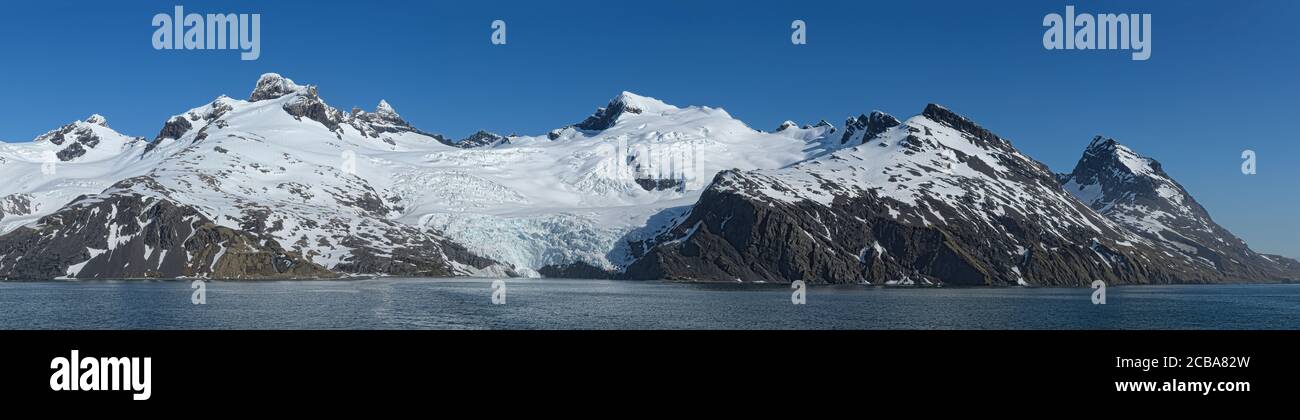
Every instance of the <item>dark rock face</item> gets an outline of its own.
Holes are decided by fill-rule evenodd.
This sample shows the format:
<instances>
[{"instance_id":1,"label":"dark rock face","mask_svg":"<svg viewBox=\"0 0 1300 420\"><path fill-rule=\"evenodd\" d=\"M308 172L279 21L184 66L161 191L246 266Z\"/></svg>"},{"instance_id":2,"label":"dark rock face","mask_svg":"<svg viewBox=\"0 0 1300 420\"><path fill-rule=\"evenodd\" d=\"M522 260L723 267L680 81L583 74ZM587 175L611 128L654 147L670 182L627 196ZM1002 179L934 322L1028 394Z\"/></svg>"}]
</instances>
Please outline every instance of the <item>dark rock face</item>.
<instances>
[{"instance_id":1,"label":"dark rock face","mask_svg":"<svg viewBox=\"0 0 1300 420\"><path fill-rule=\"evenodd\" d=\"M922 115L933 120L938 121L953 127L963 132L968 133L976 139L985 142L994 142L1009 145L1009 142L1007 142L1000 137L963 116L954 113L946 108L936 104L928 104Z\"/></svg>"},{"instance_id":2,"label":"dark rock face","mask_svg":"<svg viewBox=\"0 0 1300 420\"><path fill-rule=\"evenodd\" d=\"M87 150L79 143L74 143L56 153L56 157L61 161L70 161L85 154Z\"/></svg>"},{"instance_id":3,"label":"dark rock face","mask_svg":"<svg viewBox=\"0 0 1300 420\"><path fill-rule=\"evenodd\" d=\"M89 148L93 148L98 145L100 141L99 137L94 134L94 132L87 128L81 128L76 131L77 136L76 139L76 144L83 145Z\"/></svg>"},{"instance_id":4,"label":"dark rock face","mask_svg":"<svg viewBox=\"0 0 1300 420\"><path fill-rule=\"evenodd\" d=\"M830 208L811 202L787 203L759 201L729 188L760 188L760 184L747 178L750 174L736 172L720 174L713 187L707 190L688 218L679 228L626 270L627 278L708 281L744 281L832 283L989 285L1016 285L1021 278L1033 284L1084 286L1097 279L1111 283L1165 283L1178 280L1171 273L1159 272L1143 266L1121 271L1099 261L1094 247L1122 261L1129 257L1104 245L1090 243L1086 235L1062 239L1052 237L1028 220L1005 219L1003 226L962 225L945 228L921 225L889 217L890 207L899 204L870 194L857 198L837 198ZM1003 235L1003 230L1019 232L1025 238L1042 238L1022 255L1011 244L986 242L991 235Z\"/></svg>"},{"instance_id":5,"label":"dark rock face","mask_svg":"<svg viewBox=\"0 0 1300 420\"><path fill-rule=\"evenodd\" d=\"M288 113L298 119L307 118L319 122L331 131L338 131L340 127L340 122L344 117L341 112L325 104L320 98L313 94L298 97L296 100L284 104L283 109Z\"/></svg>"},{"instance_id":6,"label":"dark rock face","mask_svg":"<svg viewBox=\"0 0 1300 420\"><path fill-rule=\"evenodd\" d=\"M69 124L55 130L53 130L42 135L33 140L35 143L44 142L49 142L56 145L63 145L65 142L64 136L70 132L76 129L75 124Z\"/></svg>"},{"instance_id":7,"label":"dark rock face","mask_svg":"<svg viewBox=\"0 0 1300 420\"><path fill-rule=\"evenodd\" d=\"M613 279L618 278L618 273L593 266L584 262L579 261L574 263L559 265L550 265L540 268L538 271L542 276L552 278L593 279Z\"/></svg>"},{"instance_id":8,"label":"dark rock face","mask_svg":"<svg viewBox=\"0 0 1300 420\"><path fill-rule=\"evenodd\" d=\"M93 149L100 144L101 140L90 127L84 124L90 124L107 127L105 119L98 115L93 115L86 123L76 122L72 123L55 130L49 131L33 140L38 143L45 142L59 146L64 146L54 154L61 161L66 162L71 161L86 154L88 150Z\"/></svg>"},{"instance_id":9,"label":"dark rock face","mask_svg":"<svg viewBox=\"0 0 1300 420\"><path fill-rule=\"evenodd\" d=\"M462 148L466 148L489 147L500 143L506 140L505 137L489 132L481 130L464 139L462 139L454 143L454 146Z\"/></svg>"},{"instance_id":10,"label":"dark rock face","mask_svg":"<svg viewBox=\"0 0 1300 420\"><path fill-rule=\"evenodd\" d=\"M158 135L155 139L155 142L165 139L178 139L191 129L193 128L192 123L187 119L181 116L176 116L169 120L160 131Z\"/></svg>"},{"instance_id":11,"label":"dark rock face","mask_svg":"<svg viewBox=\"0 0 1300 420\"><path fill-rule=\"evenodd\" d=\"M606 107L600 108L592 115L574 126L579 129L590 131L601 131L609 128L613 126L621 115L625 113L636 114L641 114L643 110L630 105L616 98L609 103Z\"/></svg>"},{"instance_id":12,"label":"dark rock face","mask_svg":"<svg viewBox=\"0 0 1300 420\"><path fill-rule=\"evenodd\" d=\"M635 181L641 188L647 191L676 190L681 190L685 188L685 182L680 179L667 179L645 178L636 178Z\"/></svg>"},{"instance_id":13,"label":"dark rock face","mask_svg":"<svg viewBox=\"0 0 1300 420\"><path fill-rule=\"evenodd\" d=\"M81 198L57 212L40 219L35 227L23 227L0 238L0 279L101 278L199 277L241 279L268 278L314 278L335 277L333 273L283 248L273 240L216 225L192 208L179 205L160 194L147 195L127 191L134 187L151 190L157 185L147 178L135 178L119 182L113 188L116 192Z\"/></svg>"},{"instance_id":14,"label":"dark rock face","mask_svg":"<svg viewBox=\"0 0 1300 420\"><path fill-rule=\"evenodd\" d=\"M196 127L196 123L200 127L194 141L201 141L207 137L206 131L210 125L222 128L228 126L228 122L221 118L234 108L227 102L227 98L223 96L214 101L206 107L200 109L204 111L192 111L184 115L175 116L168 120L153 141L146 146L145 153L148 153L156 148L158 143L165 139L179 140Z\"/></svg>"},{"instance_id":15,"label":"dark rock face","mask_svg":"<svg viewBox=\"0 0 1300 420\"><path fill-rule=\"evenodd\" d=\"M452 242L413 233L408 237L389 237L402 245L389 252L376 249L369 243L360 240L344 241L344 245L354 247L353 253L345 262L334 267L336 271L359 274L379 274L414 277L447 277L461 275L447 259L482 269L498 263L496 261L481 257ZM510 272L509 277L518 275Z\"/></svg>"},{"instance_id":16,"label":"dark rock face","mask_svg":"<svg viewBox=\"0 0 1300 420\"><path fill-rule=\"evenodd\" d=\"M874 111L867 115L861 115L856 118L849 118L845 123L845 131L841 138L841 144L846 144L853 140L857 144L864 143L874 139L887 130L901 124L896 118L888 114L878 111ZM823 119L822 123L826 123Z\"/></svg>"},{"instance_id":17,"label":"dark rock face","mask_svg":"<svg viewBox=\"0 0 1300 420\"><path fill-rule=\"evenodd\" d=\"M28 194L12 194L0 198L0 220L4 220L8 215L20 216L30 214L35 209L31 200L33 198Z\"/></svg>"},{"instance_id":18,"label":"dark rock face","mask_svg":"<svg viewBox=\"0 0 1300 420\"><path fill-rule=\"evenodd\" d=\"M1089 145L1073 171L1059 176L1063 188L1100 213L1157 244L1163 244L1166 252L1183 256L1182 264L1210 268L1232 278L1263 280L1279 280L1300 278L1300 270L1296 270L1297 261L1282 257L1259 254L1250 249L1245 242L1212 220L1208 212L1178 183L1166 172L1158 161L1140 155L1112 139L1097 136Z\"/></svg>"}]
</instances>

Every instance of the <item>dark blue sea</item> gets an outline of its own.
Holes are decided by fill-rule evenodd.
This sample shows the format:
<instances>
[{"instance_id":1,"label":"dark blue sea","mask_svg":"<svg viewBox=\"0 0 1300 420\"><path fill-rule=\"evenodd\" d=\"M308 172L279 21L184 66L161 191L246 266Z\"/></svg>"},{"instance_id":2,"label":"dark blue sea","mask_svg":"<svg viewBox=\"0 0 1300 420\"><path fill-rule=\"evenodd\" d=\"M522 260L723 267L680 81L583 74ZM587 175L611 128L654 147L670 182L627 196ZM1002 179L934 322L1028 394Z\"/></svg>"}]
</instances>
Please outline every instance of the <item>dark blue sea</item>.
<instances>
[{"instance_id":1,"label":"dark blue sea","mask_svg":"<svg viewBox=\"0 0 1300 420\"><path fill-rule=\"evenodd\" d=\"M1092 304L1092 289L1048 288L892 288L861 286L810 286L804 305L792 305L789 286L549 279L506 279L505 304L493 304L492 279L383 279L316 281L207 281L205 305L193 305L190 281L88 281L0 282L0 328L9 329L1089 329L1300 329L1300 285L1214 285L1109 287L1105 306Z\"/></svg>"}]
</instances>

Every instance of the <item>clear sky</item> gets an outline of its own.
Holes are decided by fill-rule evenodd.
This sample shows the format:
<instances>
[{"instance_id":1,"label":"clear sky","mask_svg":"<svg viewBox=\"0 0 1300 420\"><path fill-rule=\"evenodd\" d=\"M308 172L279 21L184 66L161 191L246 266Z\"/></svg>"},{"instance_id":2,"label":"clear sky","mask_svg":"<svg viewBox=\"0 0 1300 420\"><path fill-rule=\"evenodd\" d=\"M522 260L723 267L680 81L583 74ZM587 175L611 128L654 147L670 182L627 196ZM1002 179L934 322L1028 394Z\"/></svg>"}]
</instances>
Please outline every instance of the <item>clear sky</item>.
<instances>
[{"instance_id":1,"label":"clear sky","mask_svg":"<svg viewBox=\"0 0 1300 420\"><path fill-rule=\"evenodd\" d=\"M301 83L317 84L326 101L337 107L372 109L381 98L421 129L461 138L481 128L500 133L538 134L578 121L624 89L677 104L719 106L756 128L770 130L786 119L808 124L824 118L841 127L845 117L879 109L903 118L920 112L928 102L941 103L1012 140L1017 147L1058 171L1069 171L1093 135L1113 136L1141 153L1158 159L1220 222L1259 250L1300 257L1300 186L1300 137L1296 122L1300 116L1300 1L817 1L440 1L94 2L49 0L37 2L4 2L0 38L0 140L25 141L68 122L101 112L122 133L153 138L167 118L224 94L245 99L259 74L276 71ZM151 45L153 14L170 12L177 3L196 13L261 13L261 59L241 62L236 51L156 51ZM1044 14L1064 12L1073 3L1080 13L1152 13L1152 55L1148 61L1132 61L1127 51L1047 51L1042 46ZM1241 175L1241 151L1250 148L1258 153L1258 175ZM807 22L808 45L790 44L791 24L796 18ZM490 45L491 21L507 22L507 46Z\"/></svg>"}]
</instances>

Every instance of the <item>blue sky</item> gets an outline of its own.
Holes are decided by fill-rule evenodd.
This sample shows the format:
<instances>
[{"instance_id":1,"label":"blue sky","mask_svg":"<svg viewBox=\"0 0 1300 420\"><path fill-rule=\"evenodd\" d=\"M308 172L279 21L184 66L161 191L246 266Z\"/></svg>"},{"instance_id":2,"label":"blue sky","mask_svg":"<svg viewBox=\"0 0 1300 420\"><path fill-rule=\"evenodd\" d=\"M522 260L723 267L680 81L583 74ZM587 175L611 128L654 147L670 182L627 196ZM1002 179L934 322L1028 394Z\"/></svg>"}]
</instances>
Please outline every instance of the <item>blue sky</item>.
<instances>
[{"instance_id":1,"label":"blue sky","mask_svg":"<svg viewBox=\"0 0 1300 420\"><path fill-rule=\"evenodd\" d=\"M919 113L928 102L940 103L983 124L1058 171L1069 171L1093 135L1108 135L1161 162L1220 222L1260 250L1300 257L1300 219L1294 215L1300 196L1296 120L1300 112L1300 1L1209 2L1195 1L665 1L647 2L557 1L71 2L52 0L0 6L7 18L0 29L0 140L24 141L73 120L100 112L120 132L153 138L167 117L207 102L221 94L244 99L260 73L276 71L299 82L319 85L322 97L339 108L371 108L383 98L421 129L461 138L481 128L501 133L539 134L579 120L624 89L677 104L720 106L756 128L771 130L786 118L807 124L824 118L839 126L847 116L879 109L903 117ZM155 51L150 44L152 15L169 12L178 3L197 13L261 13L261 59L242 62L235 51ZM1067 3L1092 13L1152 13L1153 52L1149 61L1132 61L1124 51L1046 51L1042 46L1044 14L1063 13ZM790 45L790 22L798 18L808 23L808 45ZM492 46L488 39L495 18L508 22L508 45ZM1258 175L1240 174L1241 150L1258 152Z\"/></svg>"}]
</instances>

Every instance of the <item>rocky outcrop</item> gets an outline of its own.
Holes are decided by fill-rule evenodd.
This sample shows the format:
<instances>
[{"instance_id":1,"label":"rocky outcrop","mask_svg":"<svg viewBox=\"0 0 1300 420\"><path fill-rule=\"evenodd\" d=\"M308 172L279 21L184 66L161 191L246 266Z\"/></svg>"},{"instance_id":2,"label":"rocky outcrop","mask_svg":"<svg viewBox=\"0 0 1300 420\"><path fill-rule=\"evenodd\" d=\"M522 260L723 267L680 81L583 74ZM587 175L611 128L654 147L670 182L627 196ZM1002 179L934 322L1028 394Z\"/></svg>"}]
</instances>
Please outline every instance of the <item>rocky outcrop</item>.
<instances>
[{"instance_id":1,"label":"rocky outcrop","mask_svg":"<svg viewBox=\"0 0 1300 420\"><path fill-rule=\"evenodd\" d=\"M248 100L250 102L255 102L265 100L276 99L288 95L296 93L301 93L309 88L298 85L291 80L275 73L267 73L262 75L256 83L255 87Z\"/></svg>"},{"instance_id":2,"label":"rocky outcrop","mask_svg":"<svg viewBox=\"0 0 1300 420\"><path fill-rule=\"evenodd\" d=\"M0 198L0 221L2 221L8 216L21 216L31 214L35 209L32 199L31 194L11 194Z\"/></svg>"},{"instance_id":3,"label":"rocky outcrop","mask_svg":"<svg viewBox=\"0 0 1300 420\"><path fill-rule=\"evenodd\" d=\"M466 148L489 147L500 143L506 141L505 137L486 131L481 130L468 137L452 143L455 147Z\"/></svg>"},{"instance_id":4,"label":"rocky outcrop","mask_svg":"<svg viewBox=\"0 0 1300 420\"><path fill-rule=\"evenodd\" d=\"M317 278L336 277L333 273L282 247L273 240L215 224L193 208L178 204L159 192L147 177L121 181L108 193L83 197L55 213L41 218L35 226L23 227L0 238L0 279L94 278L161 278L194 277L235 279Z\"/></svg>"},{"instance_id":5,"label":"rocky outcrop","mask_svg":"<svg viewBox=\"0 0 1300 420\"><path fill-rule=\"evenodd\" d=\"M643 110L617 98L609 103L606 107L600 108L593 114L574 126L578 129L592 131L599 131L607 129L613 126L624 113L635 114L641 114Z\"/></svg>"},{"instance_id":6,"label":"rocky outcrop","mask_svg":"<svg viewBox=\"0 0 1300 420\"><path fill-rule=\"evenodd\" d=\"M166 139L178 139L191 129L193 126L188 119L180 116L176 116L168 120L155 138L155 141Z\"/></svg>"},{"instance_id":7,"label":"rocky outcrop","mask_svg":"<svg viewBox=\"0 0 1300 420\"><path fill-rule=\"evenodd\" d=\"M289 114L300 120L306 118L320 123L331 131L337 131L340 127L340 123L344 118L343 113L327 105L316 95L313 88L309 93L298 97L291 101L284 104L283 109Z\"/></svg>"},{"instance_id":8,"label":"rocky outcrop","mask_svg":"<svg viewBox=\"0 0 1300 420\"><path fill-rule=\"evenodd\" d=\"M860 144L872 140L889 129L900 125L901 123L894 117L888 114L878 111L874 111L867 115L861 115L856 118L849 118L845 123L845 130L841 138L841 144Z\"/></svg>"}]
</instances>

